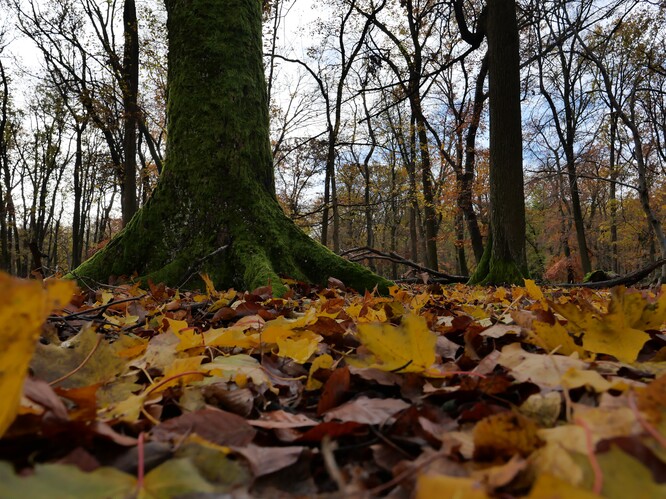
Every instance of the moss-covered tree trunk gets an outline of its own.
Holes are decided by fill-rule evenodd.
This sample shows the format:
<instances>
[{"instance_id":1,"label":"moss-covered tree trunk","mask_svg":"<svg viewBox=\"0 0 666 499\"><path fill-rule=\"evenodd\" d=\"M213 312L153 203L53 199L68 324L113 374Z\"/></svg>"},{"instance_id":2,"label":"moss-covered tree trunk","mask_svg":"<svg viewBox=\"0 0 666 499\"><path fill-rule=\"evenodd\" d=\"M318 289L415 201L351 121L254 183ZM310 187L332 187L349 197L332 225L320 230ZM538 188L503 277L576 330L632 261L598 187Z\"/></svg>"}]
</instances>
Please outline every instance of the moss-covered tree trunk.
<instances>
[{"instance_id":1,"label":"moss-covered tree trunk","mask_svg":"<svg viewBox=\"0 0 666 499\"><path fill-rule=\"evenodd\" d=\"M284 291L279 275L315 282L325 282L330 275L359 290L389 284L364 268L340 258L304 234L284 215L275 198L269 135L267 94L263 71L261 29L261 0L165 0L168 12L169 64L168 140L166 165L153 196L116 238L75 271L76 276L105 280L111 275L136 275L156 281L178 285L198 270L207 272L218 286L249 289L270 283L277 293Z\"/></svg>"},{"instance_id":2,"label":"moss-covered tree trunk","mask_svg":"<svg viewBox=\"0 0 666 499\"><path fill-rule=\"evenodd\" d=\"M525 210L522 159L522 135L520 97L519 42L515 0L488 0L486 32L488 45L490 132L490 179L491 233L483 256L470 282L488 284L522 283L527 274L525 242Z\"/></svg>"}]
</instances>

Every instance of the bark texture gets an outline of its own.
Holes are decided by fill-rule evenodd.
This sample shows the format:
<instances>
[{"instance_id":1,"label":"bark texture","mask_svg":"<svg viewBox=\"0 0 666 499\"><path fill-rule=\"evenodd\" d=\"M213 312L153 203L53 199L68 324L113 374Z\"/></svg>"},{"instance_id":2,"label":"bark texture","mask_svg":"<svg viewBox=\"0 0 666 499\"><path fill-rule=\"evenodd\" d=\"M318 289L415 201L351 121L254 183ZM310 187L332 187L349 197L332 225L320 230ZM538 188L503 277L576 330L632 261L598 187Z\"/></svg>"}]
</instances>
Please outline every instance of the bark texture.
<instances>
[{"instance_id":1,"label":"bark texture","mask_svg":"<svg viewBox=\"0 0 666 499\"><path fill-rule=\"evenodd\" d=\"M200 271L207 272L218 286L245 289L271 284L277 294L285 292L279 274L311 282L325 282L331 275L358 289L386 288L390 283L360 266L339 257L307 236L284 215L276 200L269 138L267 94L263 71L261 29L261 0L166 0L169 38L169 137L165 167L153 196L116 238L75 271L76 276L105 280L111 275L136 275L180 286L186 278Z\"/></svg>"},{"instance_id":2,"label":"bark texture","mask_svg":"<svg viewBox=\"0 0 666 499\"><path fill-rule=\"evenodd\" d=\"M521 284L528 274L527 269L525 243L525 213L522 159L522 135L520 97L519 42L515 0L489 0L486 30L488 46L489 70L490 150L490 178L491 232L485 252L470 282L486 284Z\"/></svg>"}]
</instances>

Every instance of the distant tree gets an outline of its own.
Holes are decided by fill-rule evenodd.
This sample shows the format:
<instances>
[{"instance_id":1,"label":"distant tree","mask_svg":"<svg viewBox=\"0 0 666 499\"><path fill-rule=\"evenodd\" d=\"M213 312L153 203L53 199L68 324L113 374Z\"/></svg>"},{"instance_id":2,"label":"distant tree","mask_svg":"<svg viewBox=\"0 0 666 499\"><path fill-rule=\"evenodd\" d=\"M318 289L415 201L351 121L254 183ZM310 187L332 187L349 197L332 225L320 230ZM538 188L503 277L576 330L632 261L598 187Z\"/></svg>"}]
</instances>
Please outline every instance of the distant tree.
<instances>
[{"instance_id":1,"label":"distant tree","mask_svg":"<svg viewBox=\"0 0 666 499\"><path fill-rule=\"evenodd\" d=\"M263 70L261 30L262 2L258 0L189 0L166 0L169 43L168 106L168 140L165 166L152 197L117 237L75 271L75 276L106 280L111 275L137 275L176 285L184 284L199 271L206 271L218 286L236 286L245 289L270 284L277 293L285 292L279 274L314 282L324 282L333 275L354 288L370 289L377 285L384 289L390 283L362 267L342 259L307 236L284 215L276 200L269 137L267 93Z\"/></svg>"}]
</instances>

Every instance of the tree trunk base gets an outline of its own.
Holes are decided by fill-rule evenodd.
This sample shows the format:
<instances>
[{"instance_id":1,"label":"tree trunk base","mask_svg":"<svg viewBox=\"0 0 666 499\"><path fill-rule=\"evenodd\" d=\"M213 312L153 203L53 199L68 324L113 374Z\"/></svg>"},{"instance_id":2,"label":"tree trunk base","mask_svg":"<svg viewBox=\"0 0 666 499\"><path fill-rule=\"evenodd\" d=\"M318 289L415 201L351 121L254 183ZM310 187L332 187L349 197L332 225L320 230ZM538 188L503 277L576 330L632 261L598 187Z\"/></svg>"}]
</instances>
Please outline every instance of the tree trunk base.
<instances>
[{"instance_id":1,"label":"tree trunk base","mask_svg":"<svg viewBox=\"0 0 666 499\"><path fill-rule=\"evenodd\" d=\"M376 288L386 294L391 282L373 273L365 267L342 258L309 237L284 215L275 201L265 201L261 207L255 202L235 213L235 220L223 215L214 224L209 220L183 224L173 233L155 234L152 225L161 204L158 200L161 196L156 193L158 199L152 199L110 243L71 273L73 277L80 280L87 278L104 283L112 276L141 281L163 282L171 286L199 283L198 273L206 273L220 289L232 287L244 290L251 290L261 286L270 285L277 296L288 291L280 276L318 284L326 284L329 277L335 277L350 287L362 291Z\"/></svg>"},{"instance_id":2,"label":"tree trunk base","mask_svg":"<svg viewBox=\"0 0 666 499\"><path fill-rule=\"evenodd\" d=\"M467 283L473 285L523 285L525 279L528 274L522 271L513 260L506 261L492 256L492 247L493 245L492 234L489 234L485 250L481 259L474 272Z\"/></svg>"}]
</instances>

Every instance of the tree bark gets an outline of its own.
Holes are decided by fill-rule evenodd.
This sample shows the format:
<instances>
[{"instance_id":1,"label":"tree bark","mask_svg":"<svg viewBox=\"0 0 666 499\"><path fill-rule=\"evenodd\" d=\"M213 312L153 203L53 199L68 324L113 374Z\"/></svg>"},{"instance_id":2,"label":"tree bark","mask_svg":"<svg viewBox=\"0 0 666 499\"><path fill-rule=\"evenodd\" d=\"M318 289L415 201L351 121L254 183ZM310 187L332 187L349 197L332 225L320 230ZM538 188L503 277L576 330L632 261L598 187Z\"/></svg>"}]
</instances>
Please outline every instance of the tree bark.
<instances>
[{"instance_id":1,"label":"tree bark","mask_svg":"<svg viewBox=\"0 0 666 499\"><path fill-rule=\"evenodd\" d=\"M137 210L137 191L136 172L138 105L139 64L139 50L138 25L135 0L125 0L123 13L124 33L123 78L123 86L122 90L124 110L124 135L123 139L124 159L122 194L122 216L123 226L128 223Z\"/></svg>"},{"instance_id":2,"label":"tree bark","mask_svg":"<svg viewBox=\"0 0 666 499\"><path fill-rule=\"evenodd\" d=\"M270 284L277 295L286 291L278 275L320 283L333 276L358 289L371 289L377 285L384 291L390 283L361 266L342 259L307 236L284 215L276 200L269 138L267 94L263 71L260 0L166 0L169 38L168 109L169 137L164 171L151 198L116 238L75 271L75 276L105 280L111 275L130 275L135 272L144 279L180 286L197 272L207 272L217 286L247 289Z\"/></svg>"},{"instance_id":3,"label":"tree bark","mask_svg":"<svg viewBox=\"0 0 666 499\"><path fill-rule=\"evenodd\" d=\"M522 162L522 134L520 96L519 43L515 0L488 0L487 34L489 65L490 152L490 180L491 232L484 256L469 282L487 284L522 284L524 276L528 276L525 245L525 210Z\"/></svg>"}]
</instances>

